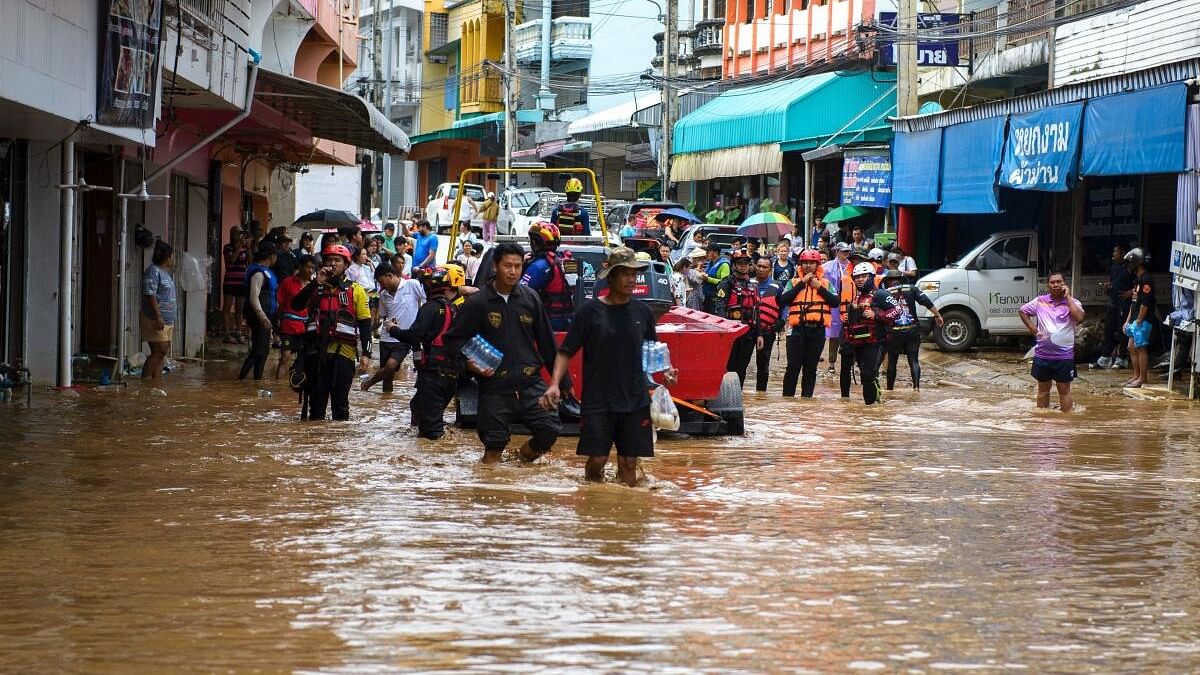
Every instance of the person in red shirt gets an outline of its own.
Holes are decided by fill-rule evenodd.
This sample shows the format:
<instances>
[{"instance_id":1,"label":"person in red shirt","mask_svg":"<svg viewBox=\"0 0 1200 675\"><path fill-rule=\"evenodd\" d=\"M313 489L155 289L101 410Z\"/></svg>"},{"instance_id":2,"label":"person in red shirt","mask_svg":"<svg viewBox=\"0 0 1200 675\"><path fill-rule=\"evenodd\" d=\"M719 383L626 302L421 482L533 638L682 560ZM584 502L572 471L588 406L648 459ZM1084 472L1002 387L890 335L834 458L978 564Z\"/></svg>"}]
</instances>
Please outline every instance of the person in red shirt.
<instances>
[{"instance_id":1,"label":"person in red shirt","mask_svg":"<svg viewBox=\"0 0 1200 675\"><path fill-rule=\"evenodd\" d=\"M275 373L275 379L280 379L282 373L286 373L303 348L307 311L297 311L292 308L292 299L312 280L315 269L315 258L311 255L303 255L299 258L295 274L281 281L277 293L278 318L281 349L280 357Z\"/></svg>"}]
</instances>

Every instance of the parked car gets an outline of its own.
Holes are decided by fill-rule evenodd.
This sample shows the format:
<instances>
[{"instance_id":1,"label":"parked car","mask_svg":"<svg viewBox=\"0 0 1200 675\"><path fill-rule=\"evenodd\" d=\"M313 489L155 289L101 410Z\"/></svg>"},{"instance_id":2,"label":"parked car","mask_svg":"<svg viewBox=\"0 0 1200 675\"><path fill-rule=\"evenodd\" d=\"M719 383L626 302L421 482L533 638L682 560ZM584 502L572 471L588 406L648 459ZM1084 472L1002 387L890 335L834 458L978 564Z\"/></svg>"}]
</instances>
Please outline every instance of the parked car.
<instances>
[{"instance_id":1,"label":"parked car","mask_svg":"<svg viewBox=\"0 0 1200 675\"><path fill-rule=\"evenodd\" d=\"M552 191L545 187L530 187L528 188L515 188L504 191L500 196L500 212L497 227L498 234L510 234L522 236L527 235L530 226L536 219L536 209L531 213L529 208L537 206L539 195Z\"/></svg>"},{"instance_id":2,"label":"parked car","mask_svg":"<svg viewBox=\"0 0 1200 675\"><path fill-rule=\"evenodd\" d=\"M458 195L458 183L442 183L437 188L427 205L425 211L425 217L431 224L433 231L437 233L449 232L452 225L454 203ZM466 196L478 205L486 198L486 192L482 185L466 184L465 188ZM476 214L471 223L473 229L482 232L482 219ZM464 214L470 206L464 202L462 207Z\"/></svg>"}]
</instances>

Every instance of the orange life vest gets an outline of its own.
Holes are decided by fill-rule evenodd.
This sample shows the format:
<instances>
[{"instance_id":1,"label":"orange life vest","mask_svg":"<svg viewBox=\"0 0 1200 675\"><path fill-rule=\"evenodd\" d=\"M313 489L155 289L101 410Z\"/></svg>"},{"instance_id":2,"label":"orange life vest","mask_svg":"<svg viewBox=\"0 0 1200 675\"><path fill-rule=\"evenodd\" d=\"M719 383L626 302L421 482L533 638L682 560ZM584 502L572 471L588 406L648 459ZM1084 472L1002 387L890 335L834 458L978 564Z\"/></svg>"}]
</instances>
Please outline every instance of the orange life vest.
<instances>
[{"instance_id":1,"label":"orange life vest","mask_svg":"<svg viewBox=\"0 0 1200 675\"><path fill-rule=\"evenodd\" d=\"M806 286L803 291L797 294L790 307L788 321L790 326L823 324L826 328L830 326L832 318L830 307L817 289ZM828 280L823 278L819 280L825 289L832 291L832 287ZM791 283L798 283L798 278Z\"/></svg>"}]
</instances>

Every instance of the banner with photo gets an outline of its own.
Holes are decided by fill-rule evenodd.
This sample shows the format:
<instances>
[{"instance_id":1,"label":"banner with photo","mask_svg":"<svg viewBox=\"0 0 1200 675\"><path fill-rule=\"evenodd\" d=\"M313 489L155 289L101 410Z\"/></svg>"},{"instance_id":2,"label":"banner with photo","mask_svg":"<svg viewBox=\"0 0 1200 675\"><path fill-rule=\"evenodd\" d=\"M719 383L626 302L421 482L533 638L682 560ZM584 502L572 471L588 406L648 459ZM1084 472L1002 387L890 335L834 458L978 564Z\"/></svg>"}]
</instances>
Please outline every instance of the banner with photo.
<instances>
[{"instance_id":1,"label":"banner with photo","mask_svg":"<svg viewBox=\"0 0 1200 675\"><path fill-rule=\"evenodd\" d=\"M99 4L103 13L100 19L104 30L100 69L96 121L101 124L123 127L150 128L154 124L162 19L161 0L109 0Z\"/></svg>"}]
</instances>

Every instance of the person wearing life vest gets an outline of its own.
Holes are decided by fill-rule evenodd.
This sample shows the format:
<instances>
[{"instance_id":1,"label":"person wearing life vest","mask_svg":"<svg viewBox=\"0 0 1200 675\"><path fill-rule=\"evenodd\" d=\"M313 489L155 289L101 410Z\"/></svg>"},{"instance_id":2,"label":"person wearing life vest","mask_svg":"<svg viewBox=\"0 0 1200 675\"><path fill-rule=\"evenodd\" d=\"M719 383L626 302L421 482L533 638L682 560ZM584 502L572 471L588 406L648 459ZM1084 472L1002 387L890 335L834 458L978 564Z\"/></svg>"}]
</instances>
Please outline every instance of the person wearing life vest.
<instances>
[{"instance_id":1,"label":"person wearing life vest","mask_svg":"<svg viewBox=\"0 0 1200 675\"><path fill-rule=\"evenodd\" d=\"M280 282L277 292L277 306L279 310L278 318L281 354L275 372L275 379L280 380L283 374L289 372L304 348L304 339L307 317L307 310L298 311L291 309L292 299L312 280L316 266L314 255L304 254L299 256L295 273Z\"/></svg>"},{"instance_id":2,"label":"person wearing life vest","mask_svg":"<svg viewBox=\"0 0 1200 675\"><path fill-rule=\"evenodd\" d=\"M851 292L851 288L843 288L852 284L842 283L849 278L849 273L853 266L850 257L852 250L851 244L844 242L839 242L834 247L834 258L823 264L821 271L822 276L828 281L832 290L840 296L844 291L848 296ZM841 302L831 311L831 320L825 332L828 345L827 360L829 364L828 370L831 374L835 372L839 351L842 329Z\"/></svg>"},{"instance_id":3,"label":"person wearing life vest","mask_svg":"<svg viewBox=\"0 0 1200 675\"><path fill-rule=\"evenodd\" d=\"M777 296L781 290L781 286L773 277L773 266L771 258L761 257L754 263L755 277L759 299L758 306L758 330L763 339L761 347L756 350L756 391L766 393L769 379L771 356L782 325L780 307L777 301Z\"/></svg>"},{"instance_id":4,"label":"person wearing life vest","mask_svg":"<svg viewBox=\"0 0 1200 675\"><path fill-rule=\"evenodd\" d=\"M315 279L301 290L292 300L292 310L307 312L306 329L304 403L301 419L324 420L327 406L331 408L333 420L349 420L349 393L355 373L356 360L363 371L368 368L371 356L370 349L372 326L366 291L345 277L352 256L349 249L341 244L332 244L322 249L322 265L317 271Z\"/></svg>"},{"instance_id":5,"label":"person wearing life vest","mask_svg":"<svg viewBox=\"0 0 1200 675\"><path fill-rule=\"evenodd\" d=\"M706 245L706 267L699 273L703 283L703 311L710 313L715 313L715 295L720 284L730 275L731 267L730 260L722 254L722 249L720 245L714 242Z\"/></svg>"},{"instance_id":6,"label":"person wearing life vest","mask_svg":"<svg viewBox=\"0 0 1200 675\"><path fill-rule=\"evenodd\" d=\"M576 178L572 178L567 181L564 191L566 195L566 201L555 206L551 213L550 222L557 226L562 234L570 236L591 236L589 212L578 201L583 190L582 182Z\"/></svg>"},{"instance_id":7,"label":"person wearing life vest","mask_svg":"<svg viewBox=\"0 0 1200 675\"><path fill-rule=\"evenodd\" d=\"M276 262L277 250L274 244L265 241L260 243L245 274L245 301L243 305L243 317L250 330L251 338L251 347L244 360L237 379L243 381L252 370L256 382L262 379L265 366L270 353L271 334L276 314L278 279L270 267Z\"/></svg>"},{"instance_id":8,"label":"person wearing life vest","mask_svg":"<svg viewBox=\"0 0 1200 675\"><path fill-rule=\"evenodd\" d=\"M756 280L750 276L751 257L746 249L734 249L731 253L733 264L733 273L722 281L715 292L713 313L721 317L737 321L749 326L750 330L735 340L726 365L726 372L734 372L738 374L740 382L744 384L749 362L756 350L763 348L764 340L759 330L759 299Z\"/></svg>"},{"instance_id":9,"label":"person wearing life vest","mask_svg":"<svg viewBox=\"0 0 1200 675\"><path fill-rule=\"evenodd\" d=\"M449 330L459 309L454 301L465 280L462 270L455 266L437 266L422 270L421 277L428 300L418 311L411 327L403 329L393 321L385 325L388 334L400 342L411 344L418 355L416 359L417 375L416 390L410 405L413 421L418 430L418 437L438 441L444 434L444 411L456 392L459 371L457 355L449 351L445 343L445 335Z\"/></svg>"},{"instance_id":10,"label":"person wearing life vest","mask_svg":"<svg viewBox=\"0 0 1200 675\"><path fill-rule=\"evenodd\" d=\"M901 312L899 305L888 291L875 287L875 267L869 262L859 262L852 270L850 284L852 290L847 300L844 288L842 293L843 336L841 348L843 359L840 374L841 397L848 398L850 394L852 367L857 363L863 388L863 399L868 406L882 399L878 378L880 356L888 326L895 322Z\"/></svg>"},{"instance_id":11,"label":"person wearing life vest","mask_svg":"<svg viewBox=\"0 0 1200 675\"><path fill-rule=\"evenodd\" d=\"M916 318L918 304L927 308L933 315L935 323L940 327L945 323L940 313L928 296L911 283L908 276L902 271L896 269L885 272L883 276L883 286L894 297L902 312L889 327L886 344L888 360L886 371L887 391L893 390L897 372L897 366L900 354L905 354L909 366L913 390L919 390L921 370L919 362L919 354L921 338L920 326Z\"/></svg>"},{"instance_id":12,"label":"person wearing life vest","mask_svg":"<svg viewBox=\"0 0 1200 675\"><path fill-rule=\"evenodd\" d=\"M567 279L563 264L557 253L561 240L559 228L552 223L538 222L530 225L529 236L531 252L531 259L525 267L520 283L537 292L540 297L554 331L565 332L569 327L574 314L574 289Z\"/></svg>"},{"instance_id":13,"label":"person wearing life vest","mask_svg":"<svg viewBox=\"0 0 1200 675\"><path fill-rule=\"evenodd\" d=\"M778 298L779 306L787 308L787 363L783 384L783 396L794 397L799 379L802 398L811 398L814 393L818 367L826 337L826 332L831 325L833 313L839 305L840 299L829 280L820 271L821 253L814 249L806 249L799 255L799 266L795 276L781 291Z\"/></svg>"}]
</instances>

